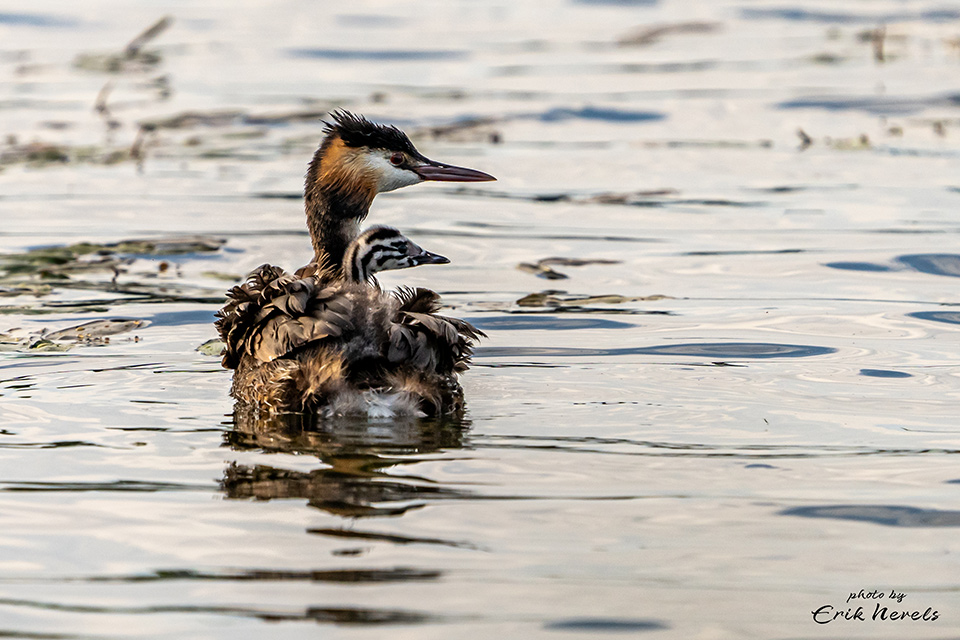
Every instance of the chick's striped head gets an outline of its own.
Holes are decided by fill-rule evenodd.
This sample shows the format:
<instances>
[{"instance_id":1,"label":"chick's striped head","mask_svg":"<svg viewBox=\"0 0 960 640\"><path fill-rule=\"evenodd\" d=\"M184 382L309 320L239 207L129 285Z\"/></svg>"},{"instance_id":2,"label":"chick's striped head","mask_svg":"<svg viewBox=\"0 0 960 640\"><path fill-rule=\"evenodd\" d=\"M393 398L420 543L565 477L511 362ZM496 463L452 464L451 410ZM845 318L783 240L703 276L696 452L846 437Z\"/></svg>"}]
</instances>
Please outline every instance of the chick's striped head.
<instances>
[{"instance_id":1,"label":"chick's striped head","mask_svg":"<svg viewBox=\"0 0 960 640\"><path fill-rule=\"evenodd\" d=\"M349 245L344 258L343 271L347 278L355 282L367 282L372 280L376 273L383 271L407 268L425 264L446 264L450 261L442 256L425 250L406 237L396 228L385 226L373 226L362 233Z\"/></svg>"}]
</instances>

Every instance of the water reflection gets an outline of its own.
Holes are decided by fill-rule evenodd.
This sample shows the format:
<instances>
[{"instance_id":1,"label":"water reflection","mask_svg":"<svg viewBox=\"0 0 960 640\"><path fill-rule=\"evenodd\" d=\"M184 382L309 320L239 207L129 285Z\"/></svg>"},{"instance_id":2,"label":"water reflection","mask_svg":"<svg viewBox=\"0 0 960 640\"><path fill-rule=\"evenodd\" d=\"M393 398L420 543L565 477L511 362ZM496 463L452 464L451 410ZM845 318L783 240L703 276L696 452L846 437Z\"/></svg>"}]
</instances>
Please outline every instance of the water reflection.
<instances>
[{"instance_id":1,"label":"water reflection","mask_svg":"<svg viewBox=\"0 0 960 640\"><path fill-rule=\"evenodd\" d=\"M623 618L575 618L558 620L546 623L543 627L548 630L567 631L577 631L597 633L632 633L644 631L655 631L668 629L670 626L662 622L655 620Z\"/></svg>"},{"instance_id":2,"label":"water reflection","mask_svg":"<svg viewBox=\"0 0 960 640\"><path fill-rule=\"evenodd\" d=\"M290 57L305 58L311 58L342 61L376 61L380 62L393 61L426 61L449 60L464 58L468 56L468 51L440 50L364 49L305 48L297 48L288 50Z\"/></svg>"},{"instance_id":3,"label":"water reflection","mask_svg":"<svg viewBox=\"0 0 960 640\"><path fill-rule=\"evenodd\" d=\"M825 266L836 269L847 270L878 272L912 270L928 274L955 277L960 277L960 255L954 254L909 254L899 256L894 259L892 264L883 264L864 262L841 261L826 263Z\"/></svg>"},{"instance_id":4,"label":"water reflection","mask_svg":"<svg viewBox=\"0 0 960 640\"><path fill-rule=\"evenodd\" d=\"M827 518L865 522L889 526L910 527L960 527L960 511L952 510L924 509L914 507L885 505L831 505L829 506L810 506L791 508L781 511L779 515L787 515L814 518Z\"/></svg>"},{"instance_id":5,"label":"water reflection","mask_svg":"<svg viewBox=\"0 0 960 640\"><path fill-rule=\"evenodd\" d=\"M665 114L657 112L643 111L609 108L587 107L579 108L555 107L533 116L543 122L558 122L573 119L597 120L622 123L627 122L657 121L666 118Z\"/></svg>"},{"instance_id":6,"label":"water reflection","mask_svg":"<svg viewBox=\"0 0 960 640\"><path fill-rule=\"evenodd\" d=\"M483 330L554 330L607 329L623 329L637 327L634 324L601 318L566 318L543 314L532 316L521 316L517 315L477 317L470 320L474 325Z\"/></svg>"},{"instance_id":7,"label":"water reflection","mask_svg":"<svg viewBox=\"0 0 960 640\"><path fill-rule=\"evenodd\" d=\"M809 22L831 24L854 24L858 23L877 24L896 22L916 21L937 23L954 21L960 18L960 12L950 9L939 9L916 11L903 11L868 14L844 11L814 10L797 7L784 7L782 8L746 8L741 10L741 14L745 19L762 20L780 20L792 22Z\"/></svg>"},{"instance_id":8,"label":"water reflection","mask_svg":"<svg viewBox=\"0 0 960 640\"><path fill-rule=\"evenodd\" d=\"M659 0L575 0L578 4L599 5L624 6L630 7L645 6L653 6L657 4Z\"/></svg>"},{"instance_id":9,"label":"water reflection","mask_svg":"<svg viewBox=\"0 0 960 640\"><path fill-rule=\"evenodd\" d=\"M731 343L695 343L658 345L646 347L594 348L562 347L480 347L476 349L475 357L518 357L541 356L571 357L649 355L744 359L793 358L819 356L835 353L836 349L829 347L768 343Z\"/></svg>"},{"instance_id":10,"label":"water reflection","mask_svg":"<svg viewBox=\"0 0 960 640\"><path fill-rule=\"evenodd\" d=\"M395 466L414 464L421 460L409 456L463 448L468 422L461 418L427 419L403 418L386 421L344 418L332 421L302 414L285 414L263 418L239 408L234 415L234 428L224 434L224 445L236 450L252 450L313 455L324 463L323 467L305 472L258 464L253 466L233 463L226 468L220 486L228 498L265 500L280 499L305 499L309 505L335 515L349 518L400 515L410 510L421 508L427 499L459 497L461 492L433 484L429 480L406 473L401 476L392 475L387 471Z\"/></svg>"},{"instance_id":11,"label":"water reflection","mask_svg":"<svg viewBox=\"0 0 960 640\"><path fill-rule=\"evenodd\" d=\"M807 109L816 109L828 111L860 111L879 116L899 116L910 115L922 112L932 107L948 108L956 103L958 97L954 94L939 94L917 98L883 96L879 97L868 96L824 97L816 97L792 99L779 103L777 107L784 110Z\"/></svg>"},{"instance_id":12,"label":"water reflection","mask_svg":"<svg viewBox=\"0 0 960 640\"><path fill-rule=\"evenodd\" d=\"M861 376L883 378L906 378L913 377L912 374L900 371L879 369L872 369L862 368L859 373Z\"/></svg>"},{"instance_id":13,"label":"water reflection","mask_svg":"<svg viewBox=\"0 0 960 640\"><path fill-rule=\"evenodd\" d=\"M435 545L471 549L480 549L477 545L467 542L455 541L436 538L379 533L367 531L359 531L355 529L321 528L313 528L306 531L311 534L360 541L376 541L402 545L413 544L420 544Z\"/></svg>"},{"instance_id":14,"label":"water reflection","mask_svg":"<svg viewBox=\"0 0 960 640\"><path fill-rule=\"evenodd\" d=\"M22 13L4 12L0 14L0 23L9 26L38 27L53 27L57 28L68 27L74 27L80 24L77 20L61 17L57 17L45 14L31 13Z\"/></svg>"},{"instance_id":15,"label":"water reflection","mask_svg":"<svg viewBox=\"0 0 960 640\"><path fill-rule=\"evenodd\" d=\"M279 607L275 609L235 606L175 605L140 606L113 606L61 604L56 602L6 598L0 598L0 605L69 613L131 615L156 614L201 614L246 617L272 622L293 621L312 621L326 623L358 625L403 624L417 624L439 619L435 616L417 611L347 607L309 607L301 612ZM32 638L68 638L89 636L52 635L15 632L11 636L4 632L3 637Z\"/></svg>"},{"instance_id":16,"label":"water reflection","mask_svg":"<svg viewBox=\"0 0 960 640\"><path fill-rule=\"evenodd\" d=\"M71 581L98 583L145 583L175 581L279 582L349 583L354 584L435 580L442 576L442 572L433 570L424 570L402 567L380 569L345 569L299 570L258 569L248 570L232 569L224 570L166 569L138 574L110 575L98 575L64 580Z\"/></svg>"},{"instance_id":17,"label":"water reflection","mask_svg":"<svg viewBox=\"0 0 960 640\"><path fill-rule=\"evenodd\" d=\"M960 312L954 311L929 311L925 312L915 312L906 314L907 316L929 321L946 323L951 324L960 324Z\"/></svg>"},{"instance_id":18,"label":"water reflection","mask_svg":"<svg viewBox=\"0 0 960 640\"><path fill-rule=\"evenodd\" d=\"M910 268L923 273L956 277L960 277L960 255L952 254L911 254L897 257L896 261L905 265Z\"/></svg>"}]
</instances>

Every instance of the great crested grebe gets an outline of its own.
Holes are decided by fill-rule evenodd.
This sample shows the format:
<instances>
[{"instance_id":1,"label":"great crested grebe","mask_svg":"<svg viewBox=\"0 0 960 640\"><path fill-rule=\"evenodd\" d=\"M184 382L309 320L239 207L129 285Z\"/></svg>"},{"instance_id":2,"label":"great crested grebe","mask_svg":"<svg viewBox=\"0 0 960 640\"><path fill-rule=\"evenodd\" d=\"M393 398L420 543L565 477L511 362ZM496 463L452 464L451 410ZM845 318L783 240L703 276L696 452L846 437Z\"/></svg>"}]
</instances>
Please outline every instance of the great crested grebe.
<instances>
[{"instance_id":1,"label":"great crested grebe","mask_svg":"<svg viewBox=\"0 0 960 640\"><path fill-rule=\"evenodd\" d=\"M457 374L467 369L473 344L483 334L465 321L438 315L439 295L426 289L401 288L396 294L383 294L372 275L378 271L447 261L443 257L426 252L392 228L376 227L359 236L359 226L376 194L426 180L483 181L495 179L482 172L431 161L420 154L402 131L338 110L308 170L305 189L306 214L316 260L292 275L266 264L254 271L245 283L230 290L228 303L218 313L217 327L226 346L223 367L236 369L231 394L247 409L263 412L307 411L325 415L357 414L379 417L406 414L434 415L460 412L463 402Z\"/></svg>"},{"instance_id":2,"label":"great crested grebe","mask_svg":"<svg viewBox=\"0 0 960 640\"><path fill-rule=\"evenodd\" d=\"M395 127L376 124L341 109L332 114L334 122L327 125L324 138L309 165L305 186L305 207L308 227L315 252L315 260L339 266L346 247L359 233L358 225L366 217L374 197L378 194L425 181L477 182L496 180L493 176L476 170L439 163L428 159L418 152L406 135Z\"/></svg>"},{"instance_id":3,"label":"great crested grebe","mask_svg":"<svg viewBox=\"0 0 960 640\"><path fill-rule=\"evenodd\" d=\"M347 246L342 263L343 278L354 283L368 283L376 285L375 274L382 271L402 269L427 264L448 264L449 260L445 257L426 251L410 240L393 227L379 225L368 228Z\"/></svg>"}]
</instances>

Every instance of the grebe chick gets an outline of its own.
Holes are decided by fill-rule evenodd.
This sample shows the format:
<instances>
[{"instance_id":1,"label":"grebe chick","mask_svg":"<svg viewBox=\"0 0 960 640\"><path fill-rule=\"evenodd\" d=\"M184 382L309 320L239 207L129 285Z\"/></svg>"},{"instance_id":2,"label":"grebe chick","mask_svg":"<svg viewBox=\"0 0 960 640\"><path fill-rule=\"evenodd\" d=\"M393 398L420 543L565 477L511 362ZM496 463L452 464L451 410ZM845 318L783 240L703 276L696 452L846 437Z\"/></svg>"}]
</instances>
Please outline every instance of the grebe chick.
<instances>
[{"instance_id":1,"label":"grebe chick","mask_svg":"<svg viewBox=\"0 0 960 640\"><path fill-rule=\"evenodd\" d=\"M438 315L439 295L426 289L402 288L395 294L381 292L374 275L381 271L450 262L447 258L424 250L392 227L378 226L368 229L347 246L340 270L315 263L302 268L292 275L266 264L255 271L244 284L228 291L228 304L218 312L217 328L226 346L222 366L236 369L231 393L244 409L262 413L314 411L324 415L364 415L375 418L402 415L434 415L461 412L463 401L457 374L467 369L474 344L484 334L465 321Z\"/></svg>"},{"instance_id":2,"label":"grebe chick","mask_svg":"<svg viewBox=\"0 0 960 640\"><path fill-rule=\"evenodd\" d=\"M381 225L368 228L348 246L343 259L342 272L347 280L358 283L369 282L376 285L374 275L381 271L407 268L425 264L448 264L449 260L443 256L426 251L400 233L396 228Z\"/></svg>"}]
</instances>

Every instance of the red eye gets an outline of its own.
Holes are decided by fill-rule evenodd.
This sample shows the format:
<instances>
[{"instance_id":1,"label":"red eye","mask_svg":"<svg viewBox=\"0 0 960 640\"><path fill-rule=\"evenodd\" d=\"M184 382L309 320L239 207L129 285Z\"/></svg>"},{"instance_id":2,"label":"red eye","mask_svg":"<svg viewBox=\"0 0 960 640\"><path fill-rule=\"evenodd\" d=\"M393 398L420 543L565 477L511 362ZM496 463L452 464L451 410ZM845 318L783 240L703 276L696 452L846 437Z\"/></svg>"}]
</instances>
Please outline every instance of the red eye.
<instances>
[{"instance_id":1,"label":"red eye","mask_svg":"<svg viewBox=\"0 0 960 640\"><path fill-rule=\"evenodd\" d=\"M398 166L403 164L405 158L403 154L399 152L395 152L390 156L390 161L394 166Z\"/></svg>"}]
</instances>

